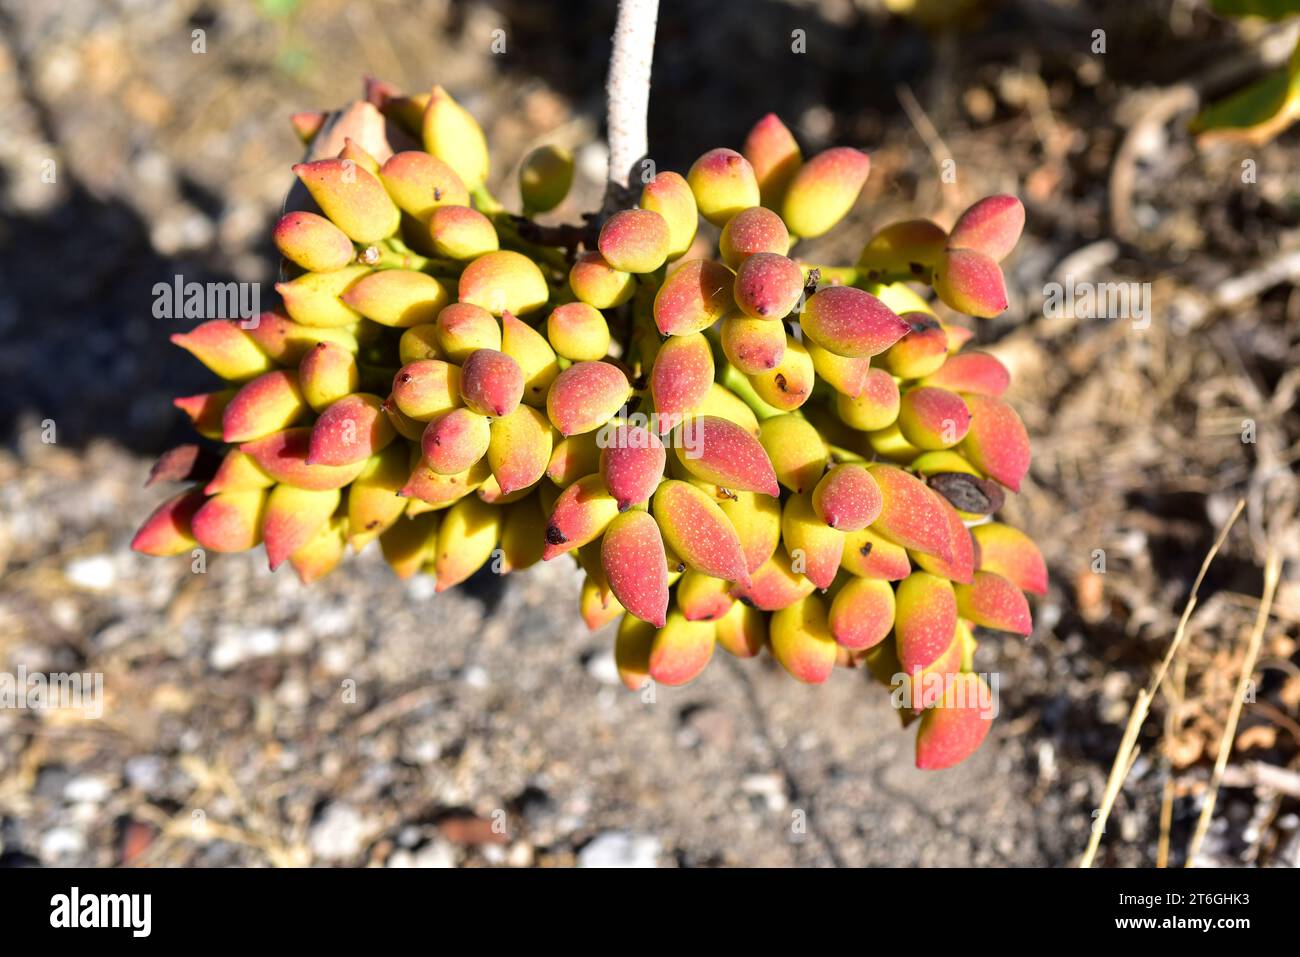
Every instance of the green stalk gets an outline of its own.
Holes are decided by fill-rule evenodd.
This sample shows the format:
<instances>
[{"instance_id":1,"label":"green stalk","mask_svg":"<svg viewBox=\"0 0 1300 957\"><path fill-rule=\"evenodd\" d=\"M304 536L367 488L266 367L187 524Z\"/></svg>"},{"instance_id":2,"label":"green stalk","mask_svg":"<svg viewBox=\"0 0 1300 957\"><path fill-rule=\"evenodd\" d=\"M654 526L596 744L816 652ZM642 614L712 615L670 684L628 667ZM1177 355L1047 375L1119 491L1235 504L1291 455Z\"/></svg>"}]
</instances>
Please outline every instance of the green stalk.
<instances>
[{"instance_id":1,"label":"green stalk","mask_svg":"<svg viewBox=\"0 0 1300 957\"><path fill-rule=\"evenodd\" d=\"M719 380L722 385L734 393L751 408L757 418L761 421L785 414L783 411L767 404L756 392L746 376L728 362L723 364L722 371Z\"/></svg>"}]
</instances>

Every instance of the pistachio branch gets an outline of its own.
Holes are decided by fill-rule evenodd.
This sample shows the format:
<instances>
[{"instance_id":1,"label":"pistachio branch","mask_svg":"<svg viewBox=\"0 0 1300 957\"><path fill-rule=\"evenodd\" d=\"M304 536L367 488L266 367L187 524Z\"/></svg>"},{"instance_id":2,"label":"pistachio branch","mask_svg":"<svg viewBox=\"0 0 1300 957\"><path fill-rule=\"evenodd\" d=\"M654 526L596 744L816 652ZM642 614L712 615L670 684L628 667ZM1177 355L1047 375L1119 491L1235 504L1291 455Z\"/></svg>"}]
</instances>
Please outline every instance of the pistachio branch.
<instances>
[{"instance_id":1,"label":"pistachio branch","mask_svg":"<svg viewBox=\"0 0 1300 957\"><path fill-rule=\"evenodd\" d=\"M648 153L647 118L651 70L657 20L658 0L619 0L607 86L607 130L609 145L608 179L603 208L605 214L626 205L633 171L636 165Z\"/></svg>"}]
</instances>

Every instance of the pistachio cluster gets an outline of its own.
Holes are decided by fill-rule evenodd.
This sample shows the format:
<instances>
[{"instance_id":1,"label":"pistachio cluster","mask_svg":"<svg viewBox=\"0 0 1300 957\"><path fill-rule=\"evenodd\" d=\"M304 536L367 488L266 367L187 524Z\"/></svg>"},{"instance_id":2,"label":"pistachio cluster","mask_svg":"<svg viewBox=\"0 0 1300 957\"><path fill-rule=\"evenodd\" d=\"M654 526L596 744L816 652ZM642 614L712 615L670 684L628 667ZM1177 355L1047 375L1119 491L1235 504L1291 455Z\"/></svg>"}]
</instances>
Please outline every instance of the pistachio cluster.
<instances>
[{"instance_id":1,"label":"pistachio cluster","mask_svg":"<svg viewBox=\"0 0 1300 957\"><path fill-rule=\"evenodd\" d=\"M1027 593L1046 591L1044 559L1025 534L991 519L1030 466L1027 432L1004 396L1010 376L994 356L962 349L972 332L937 317L917 283L958 313L990 318L1007 307L1000 265L1023 229L1024 210L1013 196L991 196L969 208L949 231L923 219L892 224L870 237L854 267L818 267L790 257L797 240L826 233L852 209L869 174L867 154L837 147L805 159L789 130L772 114L757 122L741 150L710 149L684 175L661 170L645 183L637 205L576 227L541 227L531 217L555 208L568 192L574 169L568 152L548 146L529 155L518 174L524 215L508 214L486 189L490 154L478 122L441 88L412 98L375 86L370 103L392 132L293 168L311 201L280 219L273 237L286 262L279 307L248 323L217 318L172 339L227 382L224 389L176 400L200 434L224 447L211 475L170 462L164 474L197 482L148 517L132 546L153 556L265 547L272 569L287 562L309 583L374 541L399 577L429 571L443 591L488 565L499 574L570 554L585 572L580 611L593 630L618 619L615 654L625 684L684 684L704 670L717 646L741 658L767 652L798 681L821 683L838 667L864 666L886 684L906 673L918 689L899 713L918 722L917 765L946 768L973 752L989 730L988 688L973 670L974 626L1029 635ZM308 142L323 135L324 115L300 114L294 121ZM700 216L721 230L715 256L697 236Z\"/></svg>"}]
</instances>

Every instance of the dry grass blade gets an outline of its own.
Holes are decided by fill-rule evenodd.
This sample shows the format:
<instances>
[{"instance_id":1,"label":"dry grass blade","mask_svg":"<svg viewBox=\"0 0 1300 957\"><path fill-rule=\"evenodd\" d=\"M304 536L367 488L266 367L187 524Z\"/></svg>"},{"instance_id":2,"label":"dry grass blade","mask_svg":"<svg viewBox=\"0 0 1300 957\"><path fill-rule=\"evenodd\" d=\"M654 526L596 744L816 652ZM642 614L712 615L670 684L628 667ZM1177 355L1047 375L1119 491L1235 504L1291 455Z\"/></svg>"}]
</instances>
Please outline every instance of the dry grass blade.
<instances>
[{"instance_id":1,"label":"dry grass blade","mask_svg":"<svg viewBox=\"0 0 1300 957\"><path fill-rule=\"evenodd\" d=\"M1170 751L1179 723L1181 710L1185 702L1186 684L1188 668L1187 658L1185 654L1177 658L1172 680L1166 694L1169 702L1166 709L1163 742L1165 773L1159 822L1160 827L1157 848L1156 867L1162 869L1168 866L1175 788Z\"/></svg>"},{"instance_id":2,"label":"dry grass blade","mask_svg":"<svg viewBox=\"0 0 1300 957\"><path fill-rule=\"evenodd\" d=\"M1270 549L1266 560L1262 595L1258 613L1251 634L1219 749L1209 789L1188 849L1186 867L1192 867L1208 829L1215 807L1217 795L1232 748L1245 699L1255 667L1280 575L1281 559L1276 549Z\"/></svg>"},{"instance_id":3,"label":"dry grass blade","mask_svg":"<svg viewBox=\"0 0 1300 957\"><path fill-rule=\"evenodd\" d=\"M1090 868L1100 844L1100 839L1114 804L1134 762L1136 741L1142 725L1148 715L1151 702L1162 684L1170 665L1184 641L1187 624L1196 606L1198 592L1210 565L1245 506L1245 500L1240 498L1203 561L1169 647L1149 686L1139 692L1129 716L1125 731L1111 769L1096 820L1093 825L1087 848L1079 864L1080 868Z\"/></svg>"}]
</instances>

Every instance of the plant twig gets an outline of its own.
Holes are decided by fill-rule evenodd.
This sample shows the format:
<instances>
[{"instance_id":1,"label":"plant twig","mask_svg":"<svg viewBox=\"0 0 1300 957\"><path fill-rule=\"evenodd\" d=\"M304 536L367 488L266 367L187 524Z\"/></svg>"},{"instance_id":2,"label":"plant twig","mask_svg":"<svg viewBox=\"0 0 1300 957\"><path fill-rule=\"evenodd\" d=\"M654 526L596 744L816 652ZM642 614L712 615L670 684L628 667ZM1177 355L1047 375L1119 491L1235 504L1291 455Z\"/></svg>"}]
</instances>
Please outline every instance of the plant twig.
<instances>
[{"instance_id":1,"label":"plant twig","mask_svg":"<svg viewBox=\"0 0 1300 957\"><path fill-rule=\"evenodd\" d=\"M609 145L608 179L604 207L606 214L626 204L633 168L648 153L647 120L650 80L659 0L619 0L607 86L607 130Z\"/></svg>"},{"instance_id":2,"label":"plant twig","mask_svg":"<svg viewBox=\"0 0 1300 957\"><path fill-rule=\"evenodd\" d=\"M901 83L896 86L895 92L900 104L929 152L938 171L942 174L945 163L951 159L952 154L942 136L932 122L909 85Z\"/></svg>"},{"instance_id":3,"label":"plant twig","mask_svg":"<svg viewBox=\"0 0 1300 957\"><path fill-rule=\"evenodd\" d=\"M596 248L599 231L595 223L595 213L584 214L585 221L582 225L566 224L544 225L522 216L510 216L521 238L527 241L545 246L562 247L572 251L580 246L590 250Z\"/></svg>"},{"instance_id":4,"label":"plant twig","mask_svg":"<svg viewBox=\"0 0 1300 957\"><path fill-rule=\"evenodd\" d=\"M1174 737L1180 725L1179 718L1185 699L1186 678L1188 667L1186 656L1181 656L1176 662L1171 688L1167 693L1163 746L1163 760L1165 776L1162 797L1156 867L1162 869L1168 867L1173 805L1175 793L1174 773L1170 753Z\"/></svg>"},{"instance_id":5,"label":"plant twig","mask_svg":"<svg viewBox=\"0 0 1300 957\"><path fill-rule=\"evenodd\" d=\"M1185 867L1192 867L1208 829L1216 803L1217 795L1236 736L1236 731L1262 642L1280 575L1281 560L1276 548L1270 548L1265 565L1263 591L1257 616L1250 637L1220 745L1209 788L1188 849Z\"/></svg>"},{"instance_id":6,"label":"plant twig","mask_svg":"<svg viewBox=\"0 0 1300 957\"><path fill-rule=\"evenodd\" d=\"M1261 761L1254 761L1243 765L1230 765L1226 767L1222 782L1223 786L1239 788L1262 788L1290 797L1300 799L1300 772L1290 769L1268 764Z\"/></svg>"},{"instance_id":7,"label":"plant twig","mask_svg":"<svg viewBox=\"0 0 1300 957\"><path fill-rule=\"evenodd\" d=\"M1171 663L1183 642L1188 622L1196 606L1198 592L1210 565L1245 506L1245 499L1240 499L1203 561L1169 647L1149 686L1139 691L1131 712L1107 781L1097 818L1092 827L1089 842L1079 866L1084 869L1091 867L1100 843L1101 836L1116 799L1133 765L1137 738L1143 723L1148 715L1151 702L1162 684Z\"/></svg>"}]
</instances>

